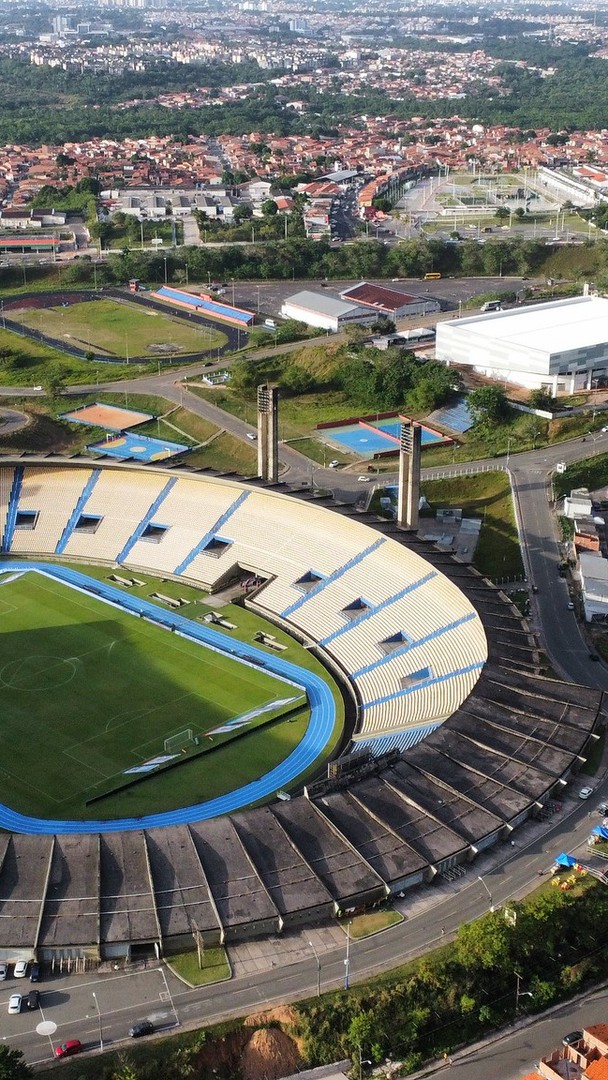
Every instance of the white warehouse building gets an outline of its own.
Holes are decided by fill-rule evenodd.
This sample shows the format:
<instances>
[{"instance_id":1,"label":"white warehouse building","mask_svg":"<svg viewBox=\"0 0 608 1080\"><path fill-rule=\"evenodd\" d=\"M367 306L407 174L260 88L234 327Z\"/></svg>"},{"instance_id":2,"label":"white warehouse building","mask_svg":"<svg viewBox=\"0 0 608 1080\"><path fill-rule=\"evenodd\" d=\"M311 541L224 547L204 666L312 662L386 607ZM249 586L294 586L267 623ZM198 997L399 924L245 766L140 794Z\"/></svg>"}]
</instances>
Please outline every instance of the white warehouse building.
<instances>
[{"instance_id":1,"label":"white warehouse building","mask_svg":"<svg viewBox=\"0 0 608 1080\"><path fill-rule=\"evenodd\" d=\"M437 324L436 345L436 358L445 363L469 366L485 376L532 389L545 388L554 396L559 392L571 393L580 389L590 389L600 381L608 380L608 299L594 296L583 296L575 298L549 302L530 307L521 307Z\"/></svg>"},{"instance_id":2,"label":"white warehouse building","mask_svg":"<svg viewBox=\"0 0 608 1080\"><path fill-rule=\"evenodd\" d=\"M336 333L346 325L352 324L371 325L378 320L379 314L376 309L335 299L331 296L316 293L311 290L303 290L287 298L282 305L280 314L285 318L296 320L314 328L324 329Z\"/></svg>"}]
</instances>

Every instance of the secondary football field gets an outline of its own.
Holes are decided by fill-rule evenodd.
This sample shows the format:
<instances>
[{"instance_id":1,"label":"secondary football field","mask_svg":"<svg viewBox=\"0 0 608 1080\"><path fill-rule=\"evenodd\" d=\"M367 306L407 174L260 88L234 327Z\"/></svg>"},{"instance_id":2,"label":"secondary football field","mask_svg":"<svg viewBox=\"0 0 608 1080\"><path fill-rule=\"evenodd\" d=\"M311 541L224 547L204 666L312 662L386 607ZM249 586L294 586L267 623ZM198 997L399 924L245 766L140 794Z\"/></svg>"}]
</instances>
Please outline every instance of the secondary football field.
<instances>
[{"instance_id":1,"label":"secondary football field","mask_svg":"<svg viewBox=\"0 0 608 1080\"><path fill-rule=\"evenodd\" d=\"M137 356L155 358L193 354L224 347L227 340L226 334L210 325L191 325L185 320L172 318L170 314L126 302L119 302L109 299L101 299L51 307L37 308L29 306L23 310L11 310L11 318L29 328L43 333L58 340L121 359Z\"/></svg>"},{"instance_id":2,"label":"secondary football field","mask_svg":"<svg viewBox=\"0 0 608 1080\"><path fill-rule=\"evenodd\" d=\"M108 819L156 813L213 798L258 778L283 760L301 738L309 716L301 691L266 671L188 639L44 575L30 572L15 577L0 587L0 802L24 814L63 819ZM173 758L151 774L129 772L164 756ZM186 747L166 747L166 740L187 731L192 733ZM243 728L233 725L226 734L226 722L250 714Z\"/></svg>"}]
</instances>

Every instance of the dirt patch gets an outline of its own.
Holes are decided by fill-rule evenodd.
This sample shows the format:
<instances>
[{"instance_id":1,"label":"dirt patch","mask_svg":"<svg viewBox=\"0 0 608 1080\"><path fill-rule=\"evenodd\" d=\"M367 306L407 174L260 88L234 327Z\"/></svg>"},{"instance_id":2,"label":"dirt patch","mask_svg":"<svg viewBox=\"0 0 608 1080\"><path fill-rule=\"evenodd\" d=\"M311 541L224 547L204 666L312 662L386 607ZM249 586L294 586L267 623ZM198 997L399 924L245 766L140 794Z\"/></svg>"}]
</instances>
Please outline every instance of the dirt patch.
<instances>
[{"instance_id":1,"label":"dirt patch","mask_svg":"<svg viewBox=\"0 0 608 1080\"><path fill-rule=\"evenodd\" d=\"M256 1030L244 1049L241 1059L241 1071L243 1080L277 1080L297 1071L301 1062L300 1056L295 1044L289 1036L277 1028Z\"/></svg>"},{"instance_id":2,"label":"dirt patch","mask_svg":"<svg viewBox=\"0 0 608 1080\"><path fill-rule=\"evenodd\" d=\"M273 1009L267 1010L257 1014L252 1014L245 1018L243 1022L246 1027L255 1027L265 1025L272 1023L277 1023L287 1027L297 1027L298 1015L296 1010L290 1006L280 1006Z\"/></svg>"},{"instance_id":3,"label":"dirt patch","mask_svg":"<svg viewBox=\"0 0 608 1080\"><path fill-rule=\"evenodd\" d=\"M176 354L183 351L182 346L176 343L168 342L170 343L151 343L147 345L148 351L155 354L157 353L164 354Z\"/></svg>"}]
</instances>

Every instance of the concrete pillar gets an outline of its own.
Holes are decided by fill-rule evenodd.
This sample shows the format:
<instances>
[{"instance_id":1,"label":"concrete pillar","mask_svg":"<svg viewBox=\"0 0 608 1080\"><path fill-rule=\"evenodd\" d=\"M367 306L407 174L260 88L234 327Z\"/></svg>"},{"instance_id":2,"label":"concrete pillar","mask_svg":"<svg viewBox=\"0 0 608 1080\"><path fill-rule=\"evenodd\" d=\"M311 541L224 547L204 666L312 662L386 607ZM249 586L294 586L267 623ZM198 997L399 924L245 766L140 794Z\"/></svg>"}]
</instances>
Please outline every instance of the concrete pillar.
<instances>
[{"instance_id":1,"label":"concrete pillar","mask_svg":"<svg viewBox=\"0 0 608 1080\"><path fill-rule=\"evenodd\" d=\"M269 483L276 483L278 479L278 387L262 384L257 387L258 448L258 474L260 478Z\"/></svg>"},{"instance_id":2,"label":"concrete pillar","mask_svg":"<svg viewBox=\"0 0 608 1080\"><path fill-rule=\"evenodd\" d=\"M421 444L422 430L420 424L413 422L401 424L400 436L397 524L400 528L414 531L418 529L420 490Z\"/></svg>"}]
</instances>

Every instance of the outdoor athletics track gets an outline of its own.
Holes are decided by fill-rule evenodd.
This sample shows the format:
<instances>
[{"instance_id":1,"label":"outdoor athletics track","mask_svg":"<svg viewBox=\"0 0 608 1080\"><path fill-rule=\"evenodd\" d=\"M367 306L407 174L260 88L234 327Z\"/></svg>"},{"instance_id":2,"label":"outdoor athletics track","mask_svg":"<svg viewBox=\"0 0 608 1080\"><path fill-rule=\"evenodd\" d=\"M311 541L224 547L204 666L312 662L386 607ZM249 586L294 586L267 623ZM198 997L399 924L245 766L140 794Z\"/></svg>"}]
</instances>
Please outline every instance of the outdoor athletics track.
<instances>
[{"instance_id":1,"label":"outdoor athletics track","mask_svg":"<svg viewBox=\"0 0 608 1080\"><path fill-rule=\"evenodd\" d=\"M199 626L172 612L165 612L147 601L126 595L109 585L67 568L39 562L2 562L2 573L37 571L98 597L103 601L145 617L169 629L173 628L187 637L229 655L242 658L255 656L266 670L306 689L311 713L309 724L301 741L288 757L270 772L245 786L218 798L164 813L107 821L70 821L34 818L18 813L0 803L0 827L9 831L32 834L94 833L145 829L191 823L231 813L251 803L275 794L308 768L321 754L331 736L335 722L335 706L330 686L313 673L278 657L264 652L247 643L234 640L227 646L225 637L211 628Z\"/></svg>"}]
</instances>

